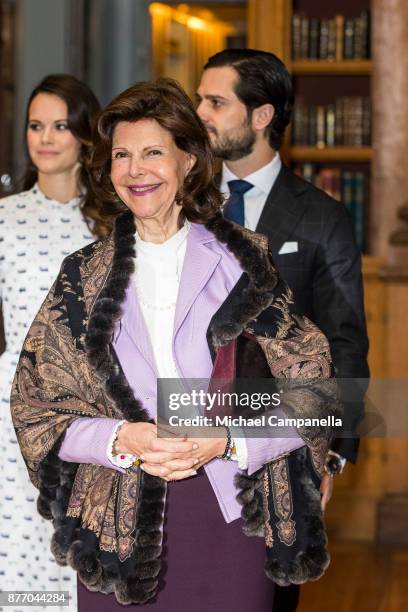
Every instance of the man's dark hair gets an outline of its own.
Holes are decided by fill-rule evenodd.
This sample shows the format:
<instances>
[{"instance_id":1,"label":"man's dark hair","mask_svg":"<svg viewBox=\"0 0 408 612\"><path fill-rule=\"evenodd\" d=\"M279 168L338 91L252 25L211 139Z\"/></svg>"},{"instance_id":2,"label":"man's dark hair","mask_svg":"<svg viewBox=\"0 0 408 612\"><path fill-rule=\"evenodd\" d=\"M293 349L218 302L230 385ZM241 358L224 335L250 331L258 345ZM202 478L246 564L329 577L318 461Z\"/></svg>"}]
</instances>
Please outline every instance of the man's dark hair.
<instances>
[{"instance_id":1,"label":"man's dark hair","mask_svg":"<svg viewBox=\"0 0 408 612\"><path fill-rule=\"evenodd\" d=\"M226 49L210 57L203 70L211 68L228 67L234 68L238 74L238 80L235 87L235 92L240 101L246 106L249 117L254 109L264 104L272 104L275 111L273 119L266 129L266 134L272 148L277 149L281 146L285 129L290 121L294 100L293 88L291 78L285 65L278 57L271 53L253 49Z\"/></svg>"}]
</instances>

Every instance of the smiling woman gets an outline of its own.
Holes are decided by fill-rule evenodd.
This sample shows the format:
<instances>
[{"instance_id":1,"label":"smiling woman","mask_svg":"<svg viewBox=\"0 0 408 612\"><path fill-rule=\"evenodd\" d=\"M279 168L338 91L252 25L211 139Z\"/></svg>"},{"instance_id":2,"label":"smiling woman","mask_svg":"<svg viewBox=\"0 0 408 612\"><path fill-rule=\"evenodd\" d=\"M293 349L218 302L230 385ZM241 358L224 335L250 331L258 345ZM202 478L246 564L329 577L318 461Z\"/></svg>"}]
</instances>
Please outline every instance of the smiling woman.
<instances>
[{"instance_id":1,"label":"smiling woman","mask_svg":"<svg viewBox=\"0 0 408 612\"><path fill-rule=\"evenodd\" d=\"M157 198L149 201L183 206L179 210L181 225L184 218L194 221L205 222L221 209L222 198L213 180L213 159L207 136L190 100L174 81L163 79L154 84L139 83L125 91L108 105L98 121L98 145L94 150L92 161L93 188L100 198L110 203L114 212L124 212L128 203L127 198L134 197L128 186L144 186L151 180L152 187L157 187ZM144 138L139 143L135 136ZM125 189L119 185L120 181L124 183ZM176 118L174 107L179 110Z\"/></svg>"},{"instance_id":2,"label":"smiling woman","mask_svg":"<svg viewBox=\"0 0 408 612\"><path fill-rule=\"evenodd\" d=\"M154 119L144 119L134 123L121 122L114 128L113 139L111 176L112 183L118 196L134 214L138 233L143 240L150 242L162 242L176 233L179 228L179 216L183 205L177 203L177 196L181 191L186 177L197 160L194 156L178 149L170 133Z\"/></svg>"},{"instance_id":3,"label":"smiling woman","mask_svg":"<svg viewBox=\"0 0 408 612\"><path fill-rule=\"evenodd\" d=\"M53 518L52 552L60 564L68 563L79 573L79 612L119 612L124 604L147 604L150 612L229 610L273 611L274 580L284 584L318 578L329 563L318 489L328 440L313 441L310 432L289 430L290 437L234 438L228 426L208 425L204 437L185 436L165 437L157 424L157 378L205 379L239 372L241 377L294 377L304 370L320 383L330 375L328 341L308 319L291 315L291 293L272 265L265 238L221 218L222 198L214 183L210 145L205 128L184 91L172 80L140 83L119 95L100 114L91 166L93 187L118 215L112 237L70 255L28 334L12 390L13 419L31 478L40 491L40 512ZM321 384L317 395L310 390L310 413L322 416L338 407L332 394L327 399ZM303 409L292 397L289 414Z\"/></svg>"}]
</instances>

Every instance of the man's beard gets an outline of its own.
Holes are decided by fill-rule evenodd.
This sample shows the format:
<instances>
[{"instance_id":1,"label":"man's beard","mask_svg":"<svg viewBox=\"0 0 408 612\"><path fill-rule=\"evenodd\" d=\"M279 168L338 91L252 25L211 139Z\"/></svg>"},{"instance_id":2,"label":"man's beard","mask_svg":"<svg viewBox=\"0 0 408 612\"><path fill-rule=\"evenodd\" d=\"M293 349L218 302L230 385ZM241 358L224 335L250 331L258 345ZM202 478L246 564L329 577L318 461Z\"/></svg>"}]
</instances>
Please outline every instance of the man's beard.
<instances>
[{"instance_id":1,"label":"man's beard","mask_svg":"<svg viewBox=\"0 0 408 612\"><path fill-rule=\"evenodd\" d=\"M247 156L252 152L256 139L256 134L247 121L242 127L232 130L217 137L217 133L214 129L210 130L217 138L216 140L212 140L211 143L212 151L215 156L227 161L235 161Z\"/></svg>"}]
</instances>

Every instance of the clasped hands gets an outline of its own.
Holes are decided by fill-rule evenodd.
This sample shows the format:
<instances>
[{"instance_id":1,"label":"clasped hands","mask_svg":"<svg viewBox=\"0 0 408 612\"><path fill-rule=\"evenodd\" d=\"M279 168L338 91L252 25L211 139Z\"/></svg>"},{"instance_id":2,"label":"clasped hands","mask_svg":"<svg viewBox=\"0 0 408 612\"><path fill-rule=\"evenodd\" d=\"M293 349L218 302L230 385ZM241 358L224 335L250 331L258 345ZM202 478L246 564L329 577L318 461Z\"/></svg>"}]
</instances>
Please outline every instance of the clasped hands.
<instances>
[{"instance_id":1,"label":"clasped hands","mask_svg":"<svg viewBox=\"0 0 408 612\"><path fill-rule=\"evenodd\" d=\"M151 475L159 477L167 481L181 480L196 475L198 469L216 457L223 454L228 437L194 438L180 437L174 436L170 437L158 437L159 425L150 423L134 423L126 422L119 431L115 445L115 450L119 453L130 453L142 459L141 469Z\"/></svg>"}]
</instances>

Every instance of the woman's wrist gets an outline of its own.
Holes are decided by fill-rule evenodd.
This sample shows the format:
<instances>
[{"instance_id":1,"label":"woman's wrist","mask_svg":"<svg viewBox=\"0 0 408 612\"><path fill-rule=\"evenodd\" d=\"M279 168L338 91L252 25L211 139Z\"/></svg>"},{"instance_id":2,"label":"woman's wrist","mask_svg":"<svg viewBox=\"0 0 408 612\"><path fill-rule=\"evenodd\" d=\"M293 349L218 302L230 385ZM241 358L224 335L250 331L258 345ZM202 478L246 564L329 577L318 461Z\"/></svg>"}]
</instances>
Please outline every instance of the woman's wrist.
<instances>
[{"instance_id":1,"label":"woman's wrist","mask_svg":"<svg viewBox=\"0 0 408 612\"><path fill-rule=\"evenodd\" d=\"M118 437L122 428L126 425L126 421L122 420L117 422L112 432L112 434L108 444L107 455L110 462L115 466L125 469L135 465L138 458L134 453L123 450L118 440Z\"/></svg>"},{"instance_id":2,"label":"woman's wrist","mask_svg":"<svg viewBox=\"0 0 408 612\"><path fill-rule=\"evenodd\" d=\"M147 441L153 436L153 425L149 423L135 423L124 421L118 432L117 438L117 442L114 449L121 453L131 453L139 457L145 452Z\"/></svg>"},{"instance_id":3,"label":"woman's wrist","mask_svg":"<svg viewBox=\"0 0 408 612\"><path fill-rule=\"evenodd\" d=\"M116 439L113 448L114 453L118 454L121 453L130 453L135 455L139 455L142 453L136 451L136 445L134 437L130 433L134 428L134 424L124 421L120 428L118 429Z\"/></svg>"},{"instance_id":4,"label":"woman's wrist","mask_svg":"<svg viewBox=\"0 0 408 612\"><path fill-rule=\"evenodd\" d=\"M235 451L235 446L234 441L232 438L230 429L227 425L225 428L226 436L221 439L225 445L221 449L221 451L217 454L217 458L226 461L231 460L233 455Z\"/></svg>"},{"instance_id":5,"label":"woman's wrist","mask_svg":"<svg viewBox=\"0 0 408 612\"><path fill-rule=\"evenodd\" d=\"M227 435L225 435L216 439L216 444L215 455L217 458L222 456L223 455L227 445L228 439Z\"/></svg>"}]
</instances>

